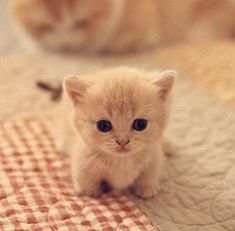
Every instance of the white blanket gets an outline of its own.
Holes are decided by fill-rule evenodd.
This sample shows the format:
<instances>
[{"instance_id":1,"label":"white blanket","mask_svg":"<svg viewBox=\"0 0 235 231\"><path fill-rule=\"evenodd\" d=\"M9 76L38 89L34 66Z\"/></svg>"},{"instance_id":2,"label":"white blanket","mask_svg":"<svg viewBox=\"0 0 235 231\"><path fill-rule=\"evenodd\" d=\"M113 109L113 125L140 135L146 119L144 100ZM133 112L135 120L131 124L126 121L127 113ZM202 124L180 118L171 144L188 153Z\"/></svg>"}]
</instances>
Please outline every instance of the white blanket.
<instances>
[{"instance_id":1,"label":"white blanket","mask_svg":"<svg viewBox=\"0 0 235 231\"><path fill-rule=\"evenodd\" d=\"M176 90L174 107L172 113L172 119L169 130L178 144L177 152L175 156L167 160L165 179L162 184L162 190L156 198L148 201L138 200L134 199L149 216L156 225L163 231L222 231L235 231L235 112L220 105L187 81L179 78Z\"/></svg>"}]
</instances>

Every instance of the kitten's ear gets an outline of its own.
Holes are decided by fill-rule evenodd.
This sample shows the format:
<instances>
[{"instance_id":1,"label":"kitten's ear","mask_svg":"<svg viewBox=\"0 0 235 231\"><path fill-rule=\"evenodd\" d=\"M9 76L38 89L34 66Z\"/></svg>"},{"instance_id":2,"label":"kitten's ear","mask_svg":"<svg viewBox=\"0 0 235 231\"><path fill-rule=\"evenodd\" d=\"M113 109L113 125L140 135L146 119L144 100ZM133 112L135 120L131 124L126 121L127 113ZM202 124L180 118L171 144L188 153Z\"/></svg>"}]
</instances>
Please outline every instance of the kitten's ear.
<instances>
[{"instance_id":1,"label":"kitten's ear","mask_svg":"<svg viewBox=\"0 0 235 231\"><path fill-rule=\"evenodd\" d=\"M164 101L168 99L168 97L170 94L172 88L174 84L175 79L177 75L177 72L173 70L169 70L159 73L157 73L157 77L151 82L154 84L158 87L158 94L160 98L160 99L164 100Z\"/></svg>"},{"instance_id":2,"label":"kitten's ear","mask_svg":"<svg viewBox=\"0 0 235 231\"><path fill-rule=\"evenodd\" d=\"M83 80L78 77L74 76L68 76L64 78L63 83L63 90L65 91L69 98L71 102L74 106L78 105L82 100L83 97L87 89L89 88L90 84L87 82Z\"/></svg>"}]
</instances>

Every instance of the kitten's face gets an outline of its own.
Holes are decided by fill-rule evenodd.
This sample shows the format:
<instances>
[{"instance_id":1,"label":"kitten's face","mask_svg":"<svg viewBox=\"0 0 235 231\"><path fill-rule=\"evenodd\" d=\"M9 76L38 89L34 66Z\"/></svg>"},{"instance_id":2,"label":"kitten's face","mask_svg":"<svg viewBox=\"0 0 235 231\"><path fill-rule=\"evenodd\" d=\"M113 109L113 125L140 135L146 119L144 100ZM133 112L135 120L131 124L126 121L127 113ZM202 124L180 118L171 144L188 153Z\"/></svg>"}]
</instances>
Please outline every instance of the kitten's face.
<instances>
[{"instance_id":1,"label":"kitten's face","mask_svg":"<svg viewBox=\"0 0 235 231\"><path fill-rule=\"evenodd\" d=\"M88 49L86 46L94 43L93 39L105 29L107 21L107 17L109 17L111 4L109 0L99 0L99 4L94 4L94 0L11 0L13 9L16 16L30 35L40 42L41 45L52 49L71 50L77 50Z\"/></svg>"},{"instance_id":2,"label":"kitten's face","mask_svg":"<svg viewBox=\"0 0 235 231\"><path fill-rule=\"evenodd\" d=\"M65 82L65 87L70 90L69 94L74 106L76 110L74 122L77 130L82 136L87 144L94 149L113 155L125 156L131 154L141 152L160 138L165 125L168 112L164 94L168 94L172 84L173 78L166 81L169 86L165 87L163 91L157 84L152 82L151 78L144 78L147 76L136 76L136 73L126 73L122 69L115 72L109 72L108 76L98 83L87 86L79 86L74 88L76 82L71 89L71 83ZM75 92L77 88L77 95Z\"/></svg>"}]
</instances>

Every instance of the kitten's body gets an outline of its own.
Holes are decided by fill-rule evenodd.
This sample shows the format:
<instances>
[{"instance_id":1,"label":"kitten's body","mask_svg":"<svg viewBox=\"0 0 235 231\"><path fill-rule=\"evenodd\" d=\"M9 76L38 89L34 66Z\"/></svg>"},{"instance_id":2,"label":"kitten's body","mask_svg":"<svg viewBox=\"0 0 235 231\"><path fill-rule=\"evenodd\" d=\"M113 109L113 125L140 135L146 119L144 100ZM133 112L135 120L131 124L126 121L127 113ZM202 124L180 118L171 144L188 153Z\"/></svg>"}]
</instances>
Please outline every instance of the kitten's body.
<instances>
[{"instance_id":1,"label":"kitten's body","mask_svg":"<svg viewBox=\"0 0 235 231\"><path fill-rule=\"evenodd\" d=\"M136 69L126 68L121 68L112 70L100 72L93 75L82 78L70 77L65 79L64 85L65 93L65 115L70 117L65 119L66 122L62 134L62 147L64 151L71 153L72 173L73 181L76 189L80 194L97 195L101 193L100 183L103 179L108 182L112 188L121 190L133 185L136 194L144 198L154 196L159 189L159 177L163 160L164 145L163 140L163 135L169 112L169 102L168 95L172 86L175 73L170 71L162 73L148 73ZM103 118L112 122L113 129L109 132L103 133L97 130L96 123ZM136 131L132 129L131 125L136 118L146 118L148 122L147 128L143 131ZM119 150L120 146L117 144L117 140L124 140L126 139L130 140L123 150ZM72 106L68 102L72 102Z\"/></svg>"},{"instance_id":2,"label":"kitten's body","mask_svg":"<svg viewBox=\"0 0 235 231\"><path fill-rule=\"evenodd\" d=\"M203 39L207 38L211 39L234 36L235 26L235 4L233 0L184 0L186 1L166 0L100 0L97 5L97 1L87 0L11 0L11 5L16 16L30 34L43 46L58 50L98 51L121 52L133 50L137 50L158 44L163 42L180 40L185 39Z\"/></svg>"},{"instance_id":3,"label":"kitten's body","mask_svg":"<svg viewBox=\"0 0 235 231\"><path fill-rule=\"evenodd\" d=\"M149 164L149 171L152 175L151 180L154 188L148 189L149 181L146 176L146 182L142 182L147 186L142 188L143 192L137 195L144 197L153 196L159 189L159 179L161 170L161 166L163 159L161 147L151 147L145 150L141 153L137 153L129 157L125 157L109 156L110 155L103 152L98 152L98 153L93 150L89 150L85 148L82 151L79 143L75 150L79 150L79 153L74 153L72 156L72 173L74 178L73 181L78 192L81 192L90 195L97 195L101 193L100 184L101 180L105 179L110 185L112 189L121 190L133 185L135 180L138 180L139 174L145 170ZM148 156L143 157L142 154L148 154ZM155 168L153 172L152 168ZM95 152L96 154L92 154Z\"/></svg>"}]
</instances>

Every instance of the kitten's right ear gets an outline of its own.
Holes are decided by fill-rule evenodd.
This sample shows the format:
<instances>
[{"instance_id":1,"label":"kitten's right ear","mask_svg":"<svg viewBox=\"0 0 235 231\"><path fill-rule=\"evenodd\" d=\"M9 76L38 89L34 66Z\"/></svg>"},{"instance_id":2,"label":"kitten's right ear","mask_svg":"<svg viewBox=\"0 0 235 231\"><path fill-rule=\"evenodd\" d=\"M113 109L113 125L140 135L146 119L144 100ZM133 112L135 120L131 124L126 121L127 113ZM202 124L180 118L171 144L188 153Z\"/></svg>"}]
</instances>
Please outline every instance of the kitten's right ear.
<instances>
[{"instance_id":1,"label":"kitten's right ear","mask_svg":"<svg viewBox=\"0 0 235 231\"><path fill-rule=\"evenodd\" d=\"M69 98L71 102L74 106L79 105L77 104L81 103L83 97L87 89L89 88L90 84L87 82L75 76L68 76L64 78L63 83L63 90L65 91Z\"/></svg>"},{"instance_id":2,"label":"kitten's right ear","mask_svg":"<svg viewBox=\"0 0 235 231\"><path fill-rule=\"evenodd\" d=\"M156 74L157 78L153 81L151 82L154 83L158 88L158 94L159 98L165 101L168 97L174 84L175 78L177 76L177 72L176 72L172 70L166 70L168 71L161 72Z\"/></svg>"}]
</instances>

